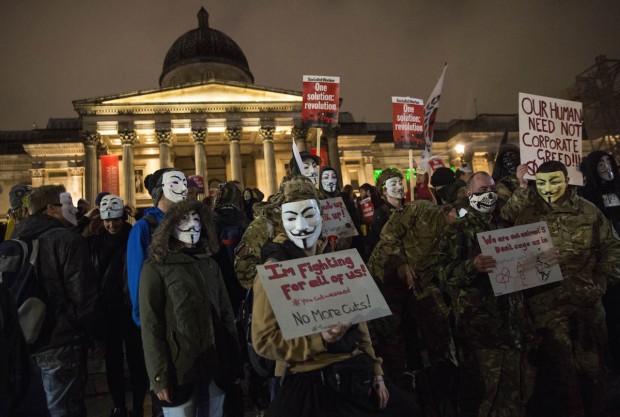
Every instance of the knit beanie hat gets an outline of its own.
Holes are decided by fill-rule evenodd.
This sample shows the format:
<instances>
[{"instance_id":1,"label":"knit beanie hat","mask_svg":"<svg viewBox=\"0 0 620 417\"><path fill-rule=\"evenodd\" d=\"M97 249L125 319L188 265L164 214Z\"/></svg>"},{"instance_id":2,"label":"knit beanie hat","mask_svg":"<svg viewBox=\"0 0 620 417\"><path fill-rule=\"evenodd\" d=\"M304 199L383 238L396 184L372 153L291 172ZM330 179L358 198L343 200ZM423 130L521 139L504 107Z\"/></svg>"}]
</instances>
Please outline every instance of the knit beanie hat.
<instances>
[{"instance_id":1,"label":"knit beanie hat","mask_svg":"<svg viewBox=\"0 0 620 417\"><path fill-rule=\"evenodd\" d=\"M393 168L387 168L382 171L379 176L378 176L376 185L379 190L382 191L386 181L391 178L397 177L401 179L403 179L402 173L397 169Z\"/></svg>"},{"instance_id":2,"label":"knit beanie hat","mask_svg":"<svg viewBox=\"0 0 620 417\"><path fill-rule=\"evenodd\" d=\"M110 193L106 191L101 191L103 192L98 193L95 199L95 206L99 207L102 199L107 195L111 194Z\"/></svg>"},{"instance_id":3,"label":"knit beanie hat","mask_svg":"<svg viewBox=\"0 0 620 417\"><path fill-rule=\"evenodd\" d=\"M455 178L454 173L450 168L444 167L440 167L436 170L435 170L431 178L431 184L433 187L437 187L451 184L455 182Z\"/></svg>"},{"instance_id":4,"label":"knit beanie hat","mask_svg":"<svg viewBox=\"0 0 620 417\"><path fill-rule=\"evenodd\" d=\"M162 184L163 174L166 172L177 170L173 168L164 168L158 170L153 173L146 176L144 180L144 184L149 193L153 200L155 206L157 206L163 194L163 189Z\"/></svg>"}]
</instances>

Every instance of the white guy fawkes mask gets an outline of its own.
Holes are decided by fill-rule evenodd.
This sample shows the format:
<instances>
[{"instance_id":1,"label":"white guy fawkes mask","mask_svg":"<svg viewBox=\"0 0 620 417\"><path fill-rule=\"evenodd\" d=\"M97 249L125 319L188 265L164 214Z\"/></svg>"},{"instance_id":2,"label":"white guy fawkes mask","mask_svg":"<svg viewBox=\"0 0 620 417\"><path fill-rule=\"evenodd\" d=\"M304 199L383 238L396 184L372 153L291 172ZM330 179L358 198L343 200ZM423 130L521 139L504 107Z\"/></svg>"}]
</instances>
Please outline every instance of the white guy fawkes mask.
<instances>
[{"instance_id":1,"label":"white guy fawkes mask","mask_svg":"<svg viewBox=\"0 0 620 417\"><path fill-rule=\"evenodd\" d=\"M100 206L100 215L102 220L105 220L121 218L123 215L123 203L120 197L111 194L105 196L101 199Z\"/></svg>"},{"instance_id":2,"label":"white guy fawkes mask","mask_svg":"<svg viewBox=\"0 0 620 417\"><path fill-rule=\"evenodd\" d=\"M188 213L188 214L175 224L175 227L173 231L173 236L181 242L193 245L197 243L200 237L202 226L199 214L193 210Z\"/></svg>"},{"instance_id":3,"label":"white guy fawkes mask","mask_svg":"<svg viewBox=\"0 0 620 417\"><path fill-rule=\"evenodd\" d=\"M71 224L75 226L77 225L77 220L76 216L78 209L73 205L72 200L71 194L67 192L61 192L60 195L60 202L62 205L61 210L62 208L62 214L65 220L66 220Z\"/></svg>"},{"instance_id":4,"label":"white guy fawkes mask","mask_svg":"<svg viewBox=\"0 0 620 417\"><path fill-rule=\"evenodd\" d=\"M307 177L311 180L314 185L318 184L319 167L315 161L315 160L311 158L307 158L302 161L303 163L302 170L302 174Z\"/></svg>"},{"instance_id":5,"label":"white guy fawkes mask","mask_svg":"<svg viewBox=\"0 0 620 417\"><path fill-rule=\"evenodd\" d=\"M336 191L337 185L337 173L333 170L325 170L321 175L321 185L323 190L327 192L332 193Z\"/></svg>"},{"instance_id":6,"label":"white guy fawkes mask","mask_svg":"<svg viewBox=\"0 0 620 417\"><path fill-rule=\"evenodd\" d=\"M283 203L281 209L283 226L290 240L297 246L302 249L308 249L315 245L321 233L322 218L318 201L311 199L306 200Z\"/></svg>"},{"instance_id":7,"label":"white guy fawkes mask","mask_svg":"<svg viewBox=\"0 0 620 417\"><path fill-rule=\"evenodd\" d=\"M605 181L613 181L615 176L612 165L610 157L606 155L602 156L597 164L597 171L601 179Z\"/></svg>"},{"instance_id":8,"label":"white guy fawkes mask","mask_svg":"<svg viewBox=\"0 0 620 417\"><path fill-rule=\"evenodd\" d=\"M184 173L177 171L171 171L163 173L162 179L163 195L169 200L175 203L179 202L186 199L188 190L187 185L187 180Z\"/></svg>"},{"instance_id":9,"label":"white guy fawkes mask","mask_svg":"<svg viewBox=\"0 0 620 417\"><path fill-rule=\"evenodd\" d=\"M399 199L404 199L404 187L401 178L397 177L393 177L386 180L385 184L386 190L387 195L392 198Z\"/></svg>"}]
</instances>

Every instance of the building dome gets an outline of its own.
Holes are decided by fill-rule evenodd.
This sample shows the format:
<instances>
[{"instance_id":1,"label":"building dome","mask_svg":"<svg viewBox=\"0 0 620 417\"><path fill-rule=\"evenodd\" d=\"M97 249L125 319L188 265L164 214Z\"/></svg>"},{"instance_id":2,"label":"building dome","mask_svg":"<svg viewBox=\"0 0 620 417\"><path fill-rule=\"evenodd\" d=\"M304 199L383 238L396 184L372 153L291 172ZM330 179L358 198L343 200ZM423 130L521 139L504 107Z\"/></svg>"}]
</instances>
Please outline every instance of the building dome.
<instances>
[{"instance_id":1,"label":"building dome","mask_svg":"<svg viewBox=\"0 0 620 417\"><path fill-rule=\"evenodd\" d=\"M161 87L175 86L195 82L203 82L211 80L232 81L253 84L254 79L245 56L240 47L229 37L222 32L209 27L209 13L202 7L198 13L199 27L185 33L176 40L167 52L159 82Z\"/></svg>"}]
</instances>

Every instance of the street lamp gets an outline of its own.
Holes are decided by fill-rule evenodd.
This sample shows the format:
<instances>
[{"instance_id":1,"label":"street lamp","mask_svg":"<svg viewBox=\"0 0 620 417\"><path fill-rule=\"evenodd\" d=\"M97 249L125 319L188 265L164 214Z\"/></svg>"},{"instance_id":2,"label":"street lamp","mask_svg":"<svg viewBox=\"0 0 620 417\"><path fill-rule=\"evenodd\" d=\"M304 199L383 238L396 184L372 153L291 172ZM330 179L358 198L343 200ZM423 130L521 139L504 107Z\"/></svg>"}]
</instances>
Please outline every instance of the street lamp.
<instances>
[{"instance_id":1,"label":"street lamp","mask_svg":"<svg viewBox=\"0 0 620 417\"><path fill-rule=\"evenodd\" d=\"M459 156L461 164L462 167L466 167L466 164L463 158L463 157L465 150L465 145L460 143L458 143L454 148L456 152Z\"/></svg>"}]
</instances>

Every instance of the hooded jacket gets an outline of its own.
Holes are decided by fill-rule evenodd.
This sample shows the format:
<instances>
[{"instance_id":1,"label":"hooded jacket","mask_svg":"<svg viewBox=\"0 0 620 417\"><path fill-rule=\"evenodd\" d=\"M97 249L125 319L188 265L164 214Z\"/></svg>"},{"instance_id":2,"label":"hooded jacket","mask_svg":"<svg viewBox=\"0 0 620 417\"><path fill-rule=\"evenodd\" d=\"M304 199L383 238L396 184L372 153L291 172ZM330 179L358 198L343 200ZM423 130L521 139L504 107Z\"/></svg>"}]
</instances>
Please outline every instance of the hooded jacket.
<instances>
[{"instance_id":1,"label":"hooded jacket","mask_svg":"<svg viewBox=\"0 0 620 417\"><path fill-rule=\"evenodd\" d=\"M185 200L172 207L154 234L150 250L150 257L143 266L140 279L139 299L145 360L151 387L155 392L178 385L210 381L217 376L222 354L229 354L233 358L230 363L237 366L230 374L238 377L242 375L240 354L233 312L219 267L209 256L203 240L194 248L170 247L171 233L180 212L187 212L186 207L201 204L193 201ZM209 234L208 228L214 227L202 216L203 233ZM216 337L219 333L225 346L216 345ZM213 236L209 236L210 243L214 243Z\"/></svg>"},{"instance_id":2,"label":"hooded jacket","mask_svg":"<svg viewBox=\"0 0 620 417\"><path fill-rule=\"evenodd\" d=\"M67 228L57 219L46 214L34 214L21 221L14 230L13 238L30 241L49 229L57 229L40 238L37 271L38 275L42 280L49 297L45 321L39 338L32 348L39 352L52 348L66 345L82 339L88 335L92 340L103 341L103 315L96 307L98 297L97 290L98 281L93 271L90 252L86 240L75 232Z\"/></svg>"}]
</instances>

